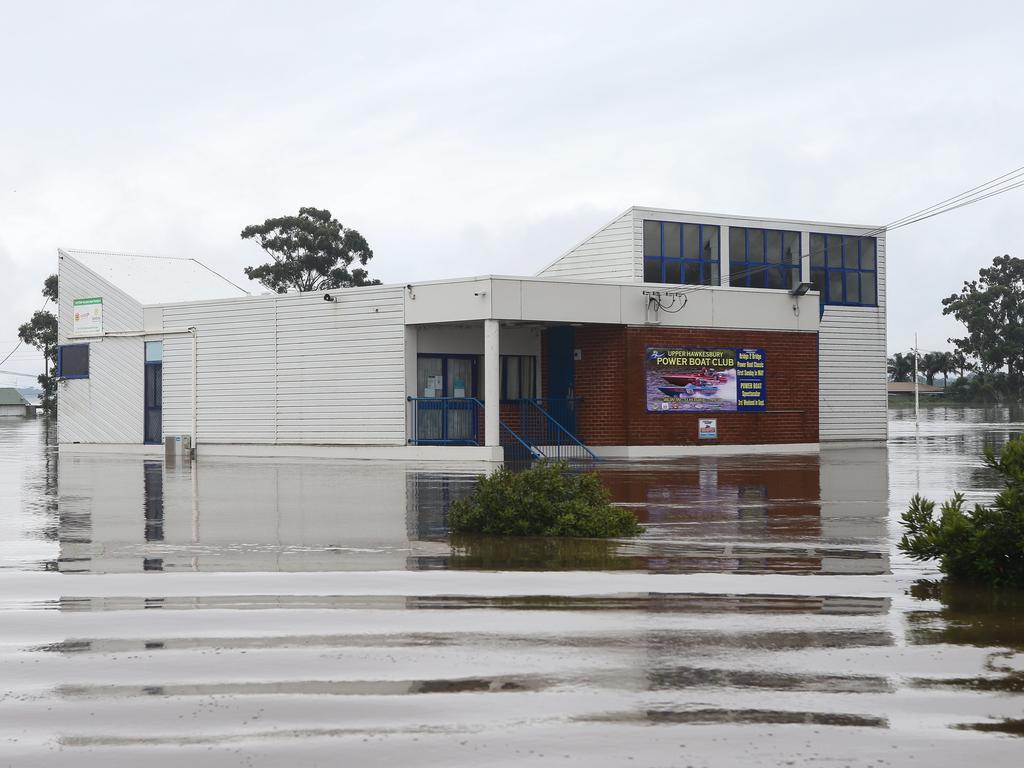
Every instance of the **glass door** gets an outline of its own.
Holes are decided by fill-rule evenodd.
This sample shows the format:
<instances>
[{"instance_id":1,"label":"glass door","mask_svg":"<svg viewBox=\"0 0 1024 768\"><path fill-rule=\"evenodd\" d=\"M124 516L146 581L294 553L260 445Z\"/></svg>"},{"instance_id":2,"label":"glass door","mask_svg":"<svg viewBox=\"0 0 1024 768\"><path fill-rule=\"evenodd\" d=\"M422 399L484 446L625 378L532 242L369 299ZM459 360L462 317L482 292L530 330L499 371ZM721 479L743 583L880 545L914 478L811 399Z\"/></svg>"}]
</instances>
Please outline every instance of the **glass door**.
<instances>
[{"instance_id":1,"label":"glass door","mask_svg":"<svg viewBox=\"0 0 1024 768\"><path fill-rule=\"evenodd\" d=\"M447 440L459 442L476 442L476 430L475 425L477 414L476 403L471 401L459 402L463 399L475 397L474 387L476 366L476 358L458 357L448 357L446 361L446 394L451 399L447 413Z\"/></svg>"},{"instance_id":2,"label":"glass door","mask_svg":"<svg viewBox=\"0 0 1024 768\"><path fill-rule=\"evenodd\" d=\"M416 401L416 439L420 442L441 442L444 438L444 401L439 399L435 402L430 401L435 398L443 398L445 394L444 385L444 359L439 356L420 356L417 362L417 394L420 399Z\"/></svg>"},{"instance_id":3,"label":"glass door","mask_svg":"<svg viewBox=\"0 0 1024 768\"><path fill-rule=\"evenodd\" d=\"M145 343L144 384L144 443L149 444L160 444L162 440L162 341L150 341Z\"/></svg>"}]
</instances>

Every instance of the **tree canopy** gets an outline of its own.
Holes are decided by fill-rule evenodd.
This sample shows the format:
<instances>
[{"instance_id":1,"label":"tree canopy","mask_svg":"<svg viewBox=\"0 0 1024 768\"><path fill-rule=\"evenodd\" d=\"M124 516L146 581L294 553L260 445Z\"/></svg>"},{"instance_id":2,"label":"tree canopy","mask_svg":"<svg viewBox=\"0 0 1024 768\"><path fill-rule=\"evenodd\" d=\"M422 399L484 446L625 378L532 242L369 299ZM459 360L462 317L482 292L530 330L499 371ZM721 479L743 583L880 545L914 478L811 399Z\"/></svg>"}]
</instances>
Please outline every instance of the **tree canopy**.
<instances>
[{"instance_id":1,"label":"tree canopy","mask_svg":"<svg viewBox=\"0 0 1024 768\"><path fill-rule=\"evenodd\" d=\"M379 284L380 280L370 279L365 267L374 253L363 236L354 229L344 227L328 210L302 206L297 216L291 215L267 219L264 223L247 226L241 232L241 239L254 239L271 258L272 262L244 268L245 275L279 294L291 290L310 291Z\"/></svg>"},{"instance_id":2,"label":"tree canopy","mask_svg":"<svg viewBox=\"0 0 1024 768\"><path fill-rule=\"evenodd\" d=\"M38 381L43 390L42 403L46 412L54 412L56 404L56 364L58 333L56 316L45 308L35 312L30 320L19 327L18 334L22 342L43 352L46 363L46 372L38 376ZM42 292L43 296L56 304L58 297L58 276L54 274L46 278Z\"/></svg>"},{"instance_id":3,"label":"tree canopy","mask_svg":"<svg viewBox=\"0 0 1024 768\"><path fill-rule=\"evenodd\" d=\"M995 258L991 266L980 270L978 279L964 282L960 292L942 300L944 315L951 315L965 326L967 333L965 337L950 340L964 357L977 362L977 367L982 373L992 374L1005 368L1011 392L1016 400L1021 396L1021 376L1024 371L1024 260L1004 255Z\"/></svg>"}]
</instances>

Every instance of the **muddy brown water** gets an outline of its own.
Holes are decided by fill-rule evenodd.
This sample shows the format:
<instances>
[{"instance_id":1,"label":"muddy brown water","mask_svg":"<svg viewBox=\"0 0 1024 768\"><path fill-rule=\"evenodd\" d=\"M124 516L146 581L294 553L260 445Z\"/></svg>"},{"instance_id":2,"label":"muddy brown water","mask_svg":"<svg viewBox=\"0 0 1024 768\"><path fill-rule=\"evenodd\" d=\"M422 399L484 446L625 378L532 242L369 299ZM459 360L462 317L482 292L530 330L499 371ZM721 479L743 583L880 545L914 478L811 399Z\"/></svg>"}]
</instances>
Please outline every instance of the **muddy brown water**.
<instances>
[{"instance_id":1,"label":"muddy brown water","mask_svg":"<svg viewBox=\"0 0 1024 768\"><path fill-rule=\"evenodd\" d=\"M917 428L908 409L892 410L888 446L827 448L817 455L722 457L599 465L616 501L633 508L647 526L643 536L630 542L447 539L444 510L474 482L472 472L421 464L204 461L193 467L106 456L58 457L43 421L0 421L0 766L615 765L683 766L794 765L1024 765L1024 595L948 588L931 565L908 562L894 551L899 514L916 490L940 499L956 488L983 502L996 492L995 479L980 461L980 451L1024 430L1021 416L1007 409L927 408Z\"/></svg>"}]
</instances>

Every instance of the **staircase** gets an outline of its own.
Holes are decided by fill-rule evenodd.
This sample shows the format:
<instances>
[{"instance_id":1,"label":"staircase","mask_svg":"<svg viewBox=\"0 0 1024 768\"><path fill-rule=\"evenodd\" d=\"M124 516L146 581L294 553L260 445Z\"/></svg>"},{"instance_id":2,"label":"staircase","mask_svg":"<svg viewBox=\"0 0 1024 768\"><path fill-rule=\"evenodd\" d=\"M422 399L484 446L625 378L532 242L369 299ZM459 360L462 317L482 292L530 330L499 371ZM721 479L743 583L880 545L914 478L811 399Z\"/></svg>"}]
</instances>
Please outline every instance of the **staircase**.
<instances>
[{"instance_id":1,"label":"staircase","mask_svg":"<svg viewBox=\"0 0 1024 768\"><path fill-rule=\"evenodd\" d=\"M541 459L576 463L597 461L596 455L547 411L537 400L525 399L512 402L504 407L506 419L499 421L499 441L504 451L506 461L521 463ZM411 407L411 444L426 445L481 445L484 420L484 404L476 398L431 398L407 397Z\"/></svg>"}]
</instances>

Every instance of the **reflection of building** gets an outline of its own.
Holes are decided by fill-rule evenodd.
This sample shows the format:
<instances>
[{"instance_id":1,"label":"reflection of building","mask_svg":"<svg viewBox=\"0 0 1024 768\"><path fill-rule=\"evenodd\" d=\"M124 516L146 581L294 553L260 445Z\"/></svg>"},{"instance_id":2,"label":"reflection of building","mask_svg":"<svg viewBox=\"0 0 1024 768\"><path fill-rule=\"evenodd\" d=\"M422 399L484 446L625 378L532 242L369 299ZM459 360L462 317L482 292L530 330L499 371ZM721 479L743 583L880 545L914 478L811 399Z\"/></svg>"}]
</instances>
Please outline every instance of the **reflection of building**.
<instances>
[{"instance_id":1,"label":"reflection of building","mask_svg":"<svg viewBox=\"0 0 1024 768\"><path fill-rule=\"evenodd\" d=\"M869 227L632 208L531 278L488 277L347 289L321 293L252 296L195 261L79 251L60 252L60 444L68 451L89 443L143 449L167 436L190 436L199 455L379 457L496 461L512 446L548 455L589 447L604 456L666 456L762 444L807 450L824 441L886 438L884 235ZM699 419L710 414L718 421L698 432Z\"/></svg>"},{"instance_id":2,"label":"reflection of building","mask_svg":"<svg viewBox=\"0 0 1024 768\"><path fill-rule=\"evenodd\" d=\"M411 556L434 553L431 544L411 541L410 536L434 526L407 520L407 466L401 463L239 463L212 460L180 467L146 460L87 458L64 455L59 466L59 488L61 556L59 568L69 571L197 570L242 571L378 569L403 569ZM426 504L426 515L444 514Z\"/></svg>"}]
</instances>

